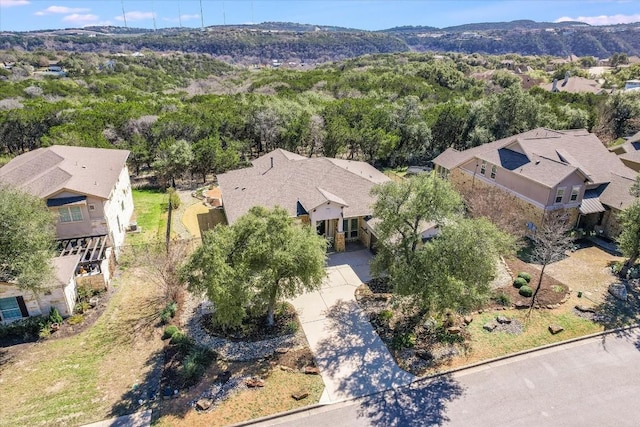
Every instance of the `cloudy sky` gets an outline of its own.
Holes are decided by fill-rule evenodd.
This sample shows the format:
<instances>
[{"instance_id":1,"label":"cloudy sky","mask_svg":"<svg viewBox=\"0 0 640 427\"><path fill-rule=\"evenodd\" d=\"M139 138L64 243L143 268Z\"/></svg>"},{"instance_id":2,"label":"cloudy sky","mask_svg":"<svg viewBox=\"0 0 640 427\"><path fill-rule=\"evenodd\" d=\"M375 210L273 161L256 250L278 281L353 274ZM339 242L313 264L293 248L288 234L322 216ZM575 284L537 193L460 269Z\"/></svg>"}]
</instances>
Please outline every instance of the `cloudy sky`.
<instances>
[{"instance_id":1,"label":"cloudy sky","mask_svg":"<svg viewBox=\"0 0 640 427\"><path fill-rule=\"evenodd\" d=\"M594 25L640 22L640 0L522 0L518 1L506 0L462 0L279 0L215 0L106 0L60 1L38 0L0 0L0 31L23 31L43 29L73 28L91 25L109 25L154 28L182 26L193 27L215 25L273 21L292 22L340 26L372 30L383 29L403 25L422 25L440 27L476 22L501 21L528 19L539 21L579 20Z\"/></svg>"}]
</instances>

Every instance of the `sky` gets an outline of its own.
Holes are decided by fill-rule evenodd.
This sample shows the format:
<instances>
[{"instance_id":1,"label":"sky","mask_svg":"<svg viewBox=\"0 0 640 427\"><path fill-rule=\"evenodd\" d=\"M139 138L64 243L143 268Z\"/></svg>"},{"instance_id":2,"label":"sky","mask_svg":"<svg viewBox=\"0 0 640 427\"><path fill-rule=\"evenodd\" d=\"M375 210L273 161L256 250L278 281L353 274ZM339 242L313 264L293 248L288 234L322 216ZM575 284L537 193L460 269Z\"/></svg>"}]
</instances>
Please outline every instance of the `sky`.
<instances>
[{"instance_id":1,"label":"sky","mask_svg":"<svg viewBox=\"0 0 640 427\"><path fill-rule=\"evenodd\" d=\"M278 0L95 0L71 1L44 0L0 0L0 31L26 31L47 29L76 28L93 25L110 25L142 28L193 27L229 24L245 24L272 21L338 26L368 30L377 30L406 25L417 25L443 27L470 23L508 21L522 19L551 22L566 20L577 20L594 25L640 22L640 0L519 0L465 0Z\"/></svg>"}]
</instances>

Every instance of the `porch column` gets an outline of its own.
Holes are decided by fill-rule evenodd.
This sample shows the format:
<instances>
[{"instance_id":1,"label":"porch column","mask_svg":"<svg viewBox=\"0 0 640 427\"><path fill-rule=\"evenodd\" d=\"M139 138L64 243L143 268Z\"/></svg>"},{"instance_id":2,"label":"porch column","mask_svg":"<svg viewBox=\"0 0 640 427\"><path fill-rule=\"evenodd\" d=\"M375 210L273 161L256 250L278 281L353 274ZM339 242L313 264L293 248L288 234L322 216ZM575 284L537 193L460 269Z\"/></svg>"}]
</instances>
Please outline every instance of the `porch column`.
<instances>
[{"instance_id":1,"label":"porch column","mask_svg":"<svg viewBox=\"0 0 640 427\"><path fill-rule=\"evenodd\" d=\"M341 231L336 233L335 238L335 251L338 252L344 252L345 250L345 233Z\"/></svg>"}]
</instances>

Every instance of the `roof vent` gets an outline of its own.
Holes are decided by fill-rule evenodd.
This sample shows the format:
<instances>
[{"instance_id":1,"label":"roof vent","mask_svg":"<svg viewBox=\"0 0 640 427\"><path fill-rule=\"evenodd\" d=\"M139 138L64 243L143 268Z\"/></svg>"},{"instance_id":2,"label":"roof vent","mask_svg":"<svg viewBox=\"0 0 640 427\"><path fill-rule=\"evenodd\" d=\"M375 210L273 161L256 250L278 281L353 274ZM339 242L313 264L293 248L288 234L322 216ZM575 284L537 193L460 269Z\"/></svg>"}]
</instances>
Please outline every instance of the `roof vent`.
<instances>
[{"instance_id":1,"label":"roof vent","mask_svg":"<svg viewBox=\"0 0 640 427\"><path fill-rule=\"evenodd\" d=\"M86 165L82 165L82 168L85 169L86 169Z\"/></svg>"}]
</instances>

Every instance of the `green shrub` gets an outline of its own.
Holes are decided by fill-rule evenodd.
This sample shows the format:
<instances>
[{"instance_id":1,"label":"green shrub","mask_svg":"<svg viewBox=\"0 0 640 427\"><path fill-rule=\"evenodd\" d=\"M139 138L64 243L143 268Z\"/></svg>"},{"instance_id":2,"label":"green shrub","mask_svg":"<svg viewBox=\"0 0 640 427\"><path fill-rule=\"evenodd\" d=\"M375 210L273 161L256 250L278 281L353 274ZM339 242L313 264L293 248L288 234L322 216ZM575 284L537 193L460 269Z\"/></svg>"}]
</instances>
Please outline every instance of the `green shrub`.
<instances>
[{"instance_id":1,"label":"green shrub","mask_svg":"<svg viewBox=\"0 0 640 427\"><path fill-rule=\"evenodd\" d=\"M74 309L74 313L79 314L83 314L87 312L91 307L91 306L88 301L80 301L75 305Z\"/></svg>"},{"instance_id":2,"label":"green shrub","mask_svg":"<svg viewBox=\"0 0 640 427\"><path fill-rule=\"evenodd\" d=\"M521 288L523 286L527 285L527 280L521 277L518 277L514 280L513 285L513 286L517 288Z\"/></svg>"},{"instance_id":3,"label":"green shrub","mask_svg":"<svg viewBox=\"0 0 640 427\"><path fill-rule=\"evenodd\" d=\"M173 325L170 325L165 328L162 338L163 340L166 339L172 338L175 334L179 332L179 330L177 326Z\"/></svg>"},{"instance_id":4,"label":"green shrub","mask_svg":"<svg viewBox=\"0 0 640 427\"><path fill-rule=\"evenodd\" d=\"M163 308L160 314L160 318L163 323L168 323L175 315L177 311L177 303L175 302L170 302Z\"/></svg>"},{"instance_id":5,"label":"green shrub","mask_svg":"<svg viewBox=\"0 0 640 427\"><path fill-rule=\"evenodd\" d=\"M615 262L611 265L611 269L613 273L617 275L618 274L621 272L624 266L624 263L621 261L617 261L619 262Z\"/></svg>"},{"instance_id":6,"label":"green shrub","mask_svg":"<svg viewBox=\"0 0 640 427\"><path fill-rule=\"evenodd\" d=\"M510 306L511 304L511 300L510 296L506 294L501 292L502 293L497 294L495 298L498 304L502 305L503 306Z\"/></svg>"},{"instance_id":7,"label":"green shrub","mask_svg":"<svg viewBox=\"0 0 640 427\"><path fill-rule=\"evenodd\" d=\"M195 345L194 340L182 332L178 331L171 336L170 343L171 345L176 346L181 353L186 354L192 350Z\"/></svg>"},{"instance_id":8,"label":"green shrub","mask_svg":"<svg viewBox=\"0 0 640 427\"><path fill-rule=\"evenodd\" d=\"M519 288L519 294L525 297L531 297L533 293L533 292L532 288L526 285L523 286Z\"/></svg>"},{"instance_id":9,"label":"green shrub","mask_svg":"<svg viewBox=\"0 0 640 427\"><path fill-rule=\"evenodd\" d=\"M391 319L393 317L393 313L392 311L387 309L388 310L384 310L379 313L378 314L378 318L381 322L386 323L388 323Z\"/></svg>"},{"instance_id":10,"label":"green shrub","mask_svg":"<svg viewBox=\"0 0 640 427\"><path fill-rule=\"evenodd\" d=\"M179 196L175 189L171 187L167 189L167 193L169 194L169 201L173 210L178 209L180 206L181 201Z\"/></svg>"},{"instance_id":11,"label":"green shrub","mask_svg":"<svg viewBox=\"0 0 640 427\"><path fill-rule=\"evenodd\" d=\"M52 323L57 323L59 324L63 322L63 319L56 307L51 307L49 315L49 321Z\"/></svg>"},{"instance_id":12,"label":"green shrub","mask_svg":"<svg viewBox=\"0 0 640 427\"><path fill-rule=\"evenodd\" d=\"M397 350L400 350L406 348L413 348L416 343L416 339L415 334L411 333L400 333L402 334L395 335L392 342L392 347Z\"/></svg>"},{"instance_id":13,"label":"green shrub","mask_svg":"<svg viewBox=\"0 0 640 427\"><path fill-rule=\"evenodd\" d=\"M48 324L48 319L41 316L35 316L15 321L5 325L0 325L0 338L14 337L24 339L26 340L38 337L41 329L43 325Z\"/></svg>"},{"instance_id":14,"label":"green shrub","mask_svg":"<svg viewBox=\"0 0 640 427\"><path fill-rule=\"evenodd\" d=\"M293 334L297 332L299 327L298 328L298 323L295 321L291 321L287 323L286 328L288 332L288 333Z\"/></svg>"},{"instance_id":15,"label":"green shrub","mask_svg":"<svg viewBox=\"0 0 640 427\"><path fill-rule=\"evenodd\" d=\"M51 329L49 324L44 324L40 329L38 335L39 338L42 339L49 337L51 334Z\"/></svg>"},{"instance_id":16,"label":"green shrub","mask_svg":"<svg viewBox=\"0 0 640 427\"><path fill-rule=\"evenodd\" d=\"M523 278L528 284L531 280L531 276L529 273L525 272L519 272L518 275L519 278Z\"/></svg>"},{"instance_id":17,"label":"green shrub","mask_svg":"<svg viewBox=\"0 0 640 427\"><path fill-rule=\"evenodd\" d=\"M213 353L206 349L198 347L192 349L183 361L182 370L182 375L185 382L190 385L196 384L202 376L215 357Z\"/></svg>"},{"instance_id":18,"label":"green shrub","mask_svg":"<svg viewBox=\"0 0 640 427\"><path fill-rule=\"evenodd\" d=\"M67 319L67 323L70 325L75 325L83 322L84 318L85 317L81 314L74 314Z\"/></svg>"}]
</instances>

